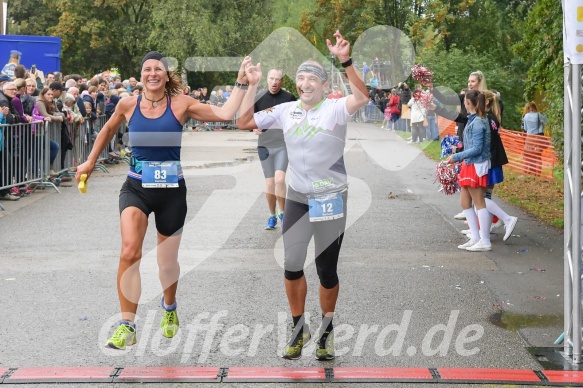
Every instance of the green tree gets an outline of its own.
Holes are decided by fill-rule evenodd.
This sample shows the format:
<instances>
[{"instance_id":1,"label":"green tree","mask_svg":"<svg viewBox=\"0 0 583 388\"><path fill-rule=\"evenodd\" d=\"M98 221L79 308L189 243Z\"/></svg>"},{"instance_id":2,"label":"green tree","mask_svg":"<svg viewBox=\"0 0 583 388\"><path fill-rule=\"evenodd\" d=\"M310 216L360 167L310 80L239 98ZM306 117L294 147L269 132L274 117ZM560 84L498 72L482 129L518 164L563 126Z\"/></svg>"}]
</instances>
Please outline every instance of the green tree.
<instances>
[{"instance_id":1,"label":"green tree","mask_svg":"<svg viewBox=\"0 0 583 388\"><path fill-rule=\"evenodd\" d=\"M467 80L470 72L479 70L486 74L487 86L500 92L504 107L503 124L505 128L514 129L520 128L521 110L523 104L522 92L524 88L522 79L514 76L513 71L499 61L497 57L489 53L479 53L472 47L467 47L463 50L453 46L448 53L436 47L422 50L418 55L419 62L429 67L435 74L433 81L436 86L446 86L452 89L457 93L463 88L467 88Z\"/></svg>"},{"instance_id":2,"label":"green tree","mask_svg":"<svg viewBox=\"0 0 583 388\"><path fill-rule=\"evenodd\" d=\"M9 0L7 10L7 20L13 23L7 23L7 33L19 35L45 35L48 28L57 24L59 17L59 11L53 6L51 1L47 0L32 1L28 0Z\"/></svg>"},{"instance_id":3,"label":"green tree","mask_svg":"<svg viewBox=\"0 0 583 388\"><path fill-rule=\"evenodd\" d=\"M472 46L481 51L490 50L497 45L498 27L497 22L500 17L499 9L492 0L477 1L473 0L434 0L424 2L423 15L414 21L412 25L412 38L416 44L423 43L427 46L434 44L442 44L444 49L449 52L453 46L460 48ZM431 40L427 41L426 36L427 32L431 33Z\"/></svg>"},{"instance_id":4,"label":"green tree","mask_svg":"<svg viewBox=\"0 0 583 388\"><path fill-rule=\"evenodd\" d=\"M251 52L256 46L268 36L272 29L272 22L266 22L273 11L272 7L273 3L266 0L255 1L249 0L225 0L220 2L208 0L181 0L172 4L172 6L156 7L153 12L152 17L154 26L148 40L150 46L155 47L166 55L177 58L179 68L190 67L185 65L188 58L193 57L232 57L237 58L236 63L240 63L240 59ZM189 84L198 85L216 85L235 82L236 72L219 72L215 69L209 67L188 73Z\"/></svg>"},{"instance_id":5,"label":"green tree","mask_svg":"<svg viewBox=\"0 0 583 388\"><path fill-rule=\"evenodd\" d=\"M436 84L448 86L458 91L467 85L467 77L470 72L477 70L484 72L489 87L500 91L504 107L504 126L513 129L520 128L521 109L524 104L522 96L524 75L526 67L524 60L512 51L512 46L521 39L520 33L527 4L526 0L436 0L425 3L424 13L412 26L412 38L420 49L418 60L432 69L435 73Z\"/></svg>"},{"instance_id":6,"label":"green tree","mask_svg":"<svg viewBox=\"0 0 583 388\"><path fill-rule=\"evenodd\" d=\"M340 30L345 38L353 42L365 31L375 26L384 25L394 27L408 34L408 26L413 18L422 12L424 3L420 0L373 0L369 1L353 0L316 0L317 4L314 10L303 15L299 30L310 40L314 42L316 46L324 50L325 46L325 38L331 37L336 30Z\"/></svg>"},{"instance_id":7,"label":"green tree","mask_svg":"<svg viewBox=\"0 0 583 388\"><path fill-rule=\"evenodd\" d=\"M522 57L516 56L513 50L513 46L522 39L524 22L529 9L532 5L532 1L528 0L493 0L493 2L500 12L500 16L497 20L497 24L499 32L498 43L500 60L510 64L518 73L525 74L527 70Z\"/></svg>"},{"instance_id":8,"label":"green tree","mask_svg":"<svg viewBox=\"0 0 583 388\"><path fill-rule=\"evenodd\" d=\"M288 31L277 31L277 29L284 27L288 27L299 30L304 17L311 12L315 11L317 4L317 0L298 0L293 2L282 1L274 2L273 7L273 14L272 18L274 23L273 27L275 35L282 36L287 35L285 41L287 46L300 45L300 38L295 34ZM291 92L297 94L295 87L295 79L288 73L284 78L284 82L282 87ZM285 52L275 47L273 52L277 53L278 60L281 60L279 67L283 67L281 63L287 64L294 62L283 56L291 54L290 57L293 57L293 52ZM275 63L261 61L264 75L267 76L268 69L271 65L276 66ZM268 37L267 47L271 46L270 37ZM314 44L313 40L310 44Z\"/></svg>"},{"instance_id":9,"label":"green tree","mask_svg":"<svg viewBox=\"0 0 583 388\"><path fill-rule=\"evenodd\" d=\"M279 1L273 3L273 13L272 18L274 25L273 24L274 29L282 27L289 27L297 29L299 28L303 15L315 10L316 5L316 0L298 0L294 1Z\"/></svg>"},{"instance_id":10,"label":"green tree","mask_svg":"<svg viewBox=\"0 0 583 388\"><path fill-rule=\"evenodd\" d=\"M48 29L49 34L62 37L62 65L64 73L82 72L92 74L114 67L118 68L124 78L134 74L140 59L146 50L145 43L149 34L148 24L154 2L150 0L94 0L90 3L85 0L56 0L54 5L61 14L57 25Z\"/></svg>"},{"instance_id":11,"label":"green tree","mask_svg":"<svg viewBox=\"0 0 583 388\"><path fill-rule=\"evenodd\" d=\"M180 67L188 57L242 57L250 52L274 29L273 12L274 3L266 0L224 0L220 1L206 0L180 0L176 2L156 2L152 0L39 0L41 5L29 0L10 0L10 19L16 24L20 24L22 33L61 36L62 40L62 72L70 73L94 74L113 67L118 68L124 78L139 74L140 59L147 51L158 50L177 59ZM236 75L229 73L220 73L207 68L205 73L192 74L188 75L200 79L202 84L218 84L223 77L225 83ZM33 25L32 20L43 20ZM306 6L314 0L305 0Z\"/></svg>"},{"instance_id":12,"label":"green tree","mask_svg":"<svg viewBox=\"0 0 583 388\"><path fill-rule=\"evenodd\" d=\"M524 59L528 66L528 71L526 75L524 91L524 101L534 100L538 105L543 107L549 120L549 126L553 142L561 157L563 152L564 90L564 74L562 36L562 10L560 2L551 0L537 0L528 13L524 22L522 40L514 46L515 52Z\"/></svg>"},{"instance_id":13,"label":"green tree","mask_svg":"<svg viewBox=\"0 0 583 388\"><path fill-rule=\"evenodd\" d=\"M414 58L414 48L407 34L409 30L408 26L422 14L425 6L424 0L375 0L371 1L349 0L335 0L331 1L317 0L316 9L303 15L300 31L326 56L328 51L325 45L325 38L331 39L336 29L342 33L344 38L353 43L353 59L358 66L367 61L368 66L377 57L379 63L384 65L382 73L380 78L384 86L395 85L408 77Z\"/></svg>"}]
</instances>

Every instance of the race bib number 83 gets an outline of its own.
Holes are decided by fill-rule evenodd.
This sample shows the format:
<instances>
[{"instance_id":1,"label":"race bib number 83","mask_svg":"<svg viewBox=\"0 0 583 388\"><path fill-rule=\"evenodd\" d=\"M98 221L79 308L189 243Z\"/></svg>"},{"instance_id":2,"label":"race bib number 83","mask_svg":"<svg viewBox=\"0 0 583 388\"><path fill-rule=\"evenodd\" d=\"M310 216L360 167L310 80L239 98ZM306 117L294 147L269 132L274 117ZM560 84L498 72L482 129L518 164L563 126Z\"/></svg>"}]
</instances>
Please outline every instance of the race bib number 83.
<instances>
[{"instance_id":1,"label":"race bib number 83","mask_svg":"<svg viewBox=\"0 0 583 388\"><path fill-rule=\"evenodd\" d=\"M174 188L179 187L178 180L178 171L177 166L178 162L174 161L156 162L149 161L145 162L142 162L142 187L147 188Z\"/></svg>"}]
</instances>

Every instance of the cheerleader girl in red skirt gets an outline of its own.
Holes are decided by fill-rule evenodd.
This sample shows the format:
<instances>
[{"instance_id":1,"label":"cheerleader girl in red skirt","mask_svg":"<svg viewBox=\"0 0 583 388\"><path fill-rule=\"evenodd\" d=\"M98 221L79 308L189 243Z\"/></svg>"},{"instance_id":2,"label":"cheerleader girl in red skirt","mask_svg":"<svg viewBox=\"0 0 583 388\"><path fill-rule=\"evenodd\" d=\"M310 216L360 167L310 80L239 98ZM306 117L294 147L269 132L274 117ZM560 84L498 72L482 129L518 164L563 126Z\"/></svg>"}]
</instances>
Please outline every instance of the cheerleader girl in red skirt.
<instances>
[{"instance_id":1,"label":"cheerleader girl in red skirt","mask_svg":"<svg viewBox=\"0 0 583 388\"><path fill-rule=\"evenodd\" d=\"M486 208L485 199L485 194L488 183L488 172L490 165L490 146L491 138L490 129L486 114L485 96L479 90L470 90L465 95L464 104L468 114L468 122L463 132L464 146L464 151L449 156L446 163L462 162L458 179L458 183L461 189L461 195L460 200L462 209L470 228L470 240L466 243L458 246L458 248L476 252L491 251L490 232L491 216ZM475 211L472 207L472 202L474 203ZM478 227L478 220L482 227Z\"/></svg>"}]
</instances>

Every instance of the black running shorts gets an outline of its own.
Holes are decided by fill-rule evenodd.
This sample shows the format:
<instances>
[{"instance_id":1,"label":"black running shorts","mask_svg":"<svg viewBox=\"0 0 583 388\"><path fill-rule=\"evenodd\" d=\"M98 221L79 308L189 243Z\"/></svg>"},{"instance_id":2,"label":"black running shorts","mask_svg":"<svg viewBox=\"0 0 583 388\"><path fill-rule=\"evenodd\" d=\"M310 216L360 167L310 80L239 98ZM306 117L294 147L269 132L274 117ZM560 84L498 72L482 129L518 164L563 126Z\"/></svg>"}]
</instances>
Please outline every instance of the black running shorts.
<instances>
[{"instance_id":1,"label":"black running shorts","mask_svg":"<svg viewBox=\"0 0 583 388\"><path fill-rule=\"evenodd\" d=\"M187 208L186 195L187 191L184 179L179 181L179 187L175 188L143 188L140 180L128 177L121 188L119 198L119 209L121 214L126 207L135 207L139 209L147 216L153 212L155 215L155 222L157 231L164 236L171 236L182 232L187 212Z\"/></svg>"}]
</instances>

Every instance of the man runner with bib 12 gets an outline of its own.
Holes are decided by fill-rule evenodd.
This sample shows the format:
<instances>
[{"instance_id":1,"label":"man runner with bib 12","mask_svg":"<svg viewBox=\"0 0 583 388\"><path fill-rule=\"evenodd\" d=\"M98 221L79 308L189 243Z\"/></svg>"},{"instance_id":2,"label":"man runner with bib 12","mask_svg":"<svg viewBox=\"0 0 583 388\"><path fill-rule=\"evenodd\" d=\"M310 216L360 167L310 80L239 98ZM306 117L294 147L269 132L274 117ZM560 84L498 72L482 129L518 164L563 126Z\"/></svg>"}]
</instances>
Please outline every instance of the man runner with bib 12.
<instances>
[{"instance_id":1,"label":"man runner with bib 12","mask_svg":"<svg viewBox=\"0 0 583 388\"><path fill-rule=\"evenodd\" d=\"M284 103L254 114L249 108L253 103L256 87L251 85L242 105L242 114L238 121L238 126L243 129L260 128L258 129L282 128L288 152L289 164L289 182L283 226L283 234L285 255L284 264L285 287L293 320L291 337L283 351L282 357L286 359L297 359L301 357L303 347L310 337L309 328L304 319L307 284L303 271L309 242L314 236L315 243L317 272L320 280L319 292L322 315L322 324L317 337L316 359L329 361L335 357L333 342L333 326L332 322L339 291L339 280L337 274L338 259L346 223L348 187L344 156L348 121L354 113L368 102L366 87L354 68L350 54L350 44L336 31L336 45L327 40L328 50L336 56L344 68L354 94L338 99L327 99L325 93L328 88L328 76L323 66L315 61L306 61L298 67L295 82L300 101ZM258 78L258 74L248 74L249 80ZM254 72L260 73L260 68L256 68Z\"/></svg>"}]
</instances>

